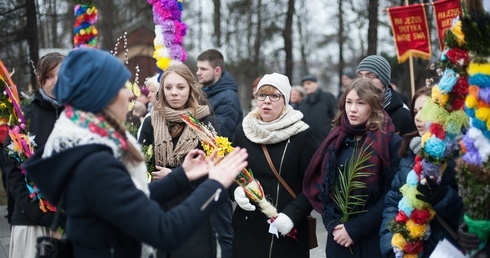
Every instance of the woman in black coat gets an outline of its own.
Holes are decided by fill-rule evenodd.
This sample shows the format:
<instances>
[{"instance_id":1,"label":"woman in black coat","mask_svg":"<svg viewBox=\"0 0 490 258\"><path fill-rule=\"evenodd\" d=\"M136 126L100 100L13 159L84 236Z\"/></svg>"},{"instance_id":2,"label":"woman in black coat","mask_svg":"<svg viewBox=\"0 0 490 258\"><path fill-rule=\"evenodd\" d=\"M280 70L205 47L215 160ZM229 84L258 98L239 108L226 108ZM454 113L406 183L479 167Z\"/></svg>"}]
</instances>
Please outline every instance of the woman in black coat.
<instances>
[{"instance_id":1,"label":"woman in black coat","mask_svg":"<svg viewBox=\"0 0 490 258\"><path fill-rule=\"evenodd\" d=\"M302 182L305 170L317 146L310 128L301 119L303 114L288 105L291 86L287 77L281 74L274 73L265 75L259 82L255 96L258 102L258 107L244 118L243 124L236 129L234 145L247 149L250 153L249 162L249 168L263 187L264 195L277 209L278 215L273 224L278 230L278 237L268 232L269 228L268 217L260 211L260 207L252 204L245 196L242 186L237 186L234 191L234 198L238 205L234 212L232 223L234 229L233 258L248 257L289 257L293 258L309 257L308 232L307 217L312 209L302 192ZM266 146L274 167L296 195L295 199L279 181L271 170L261 146ZM297 231L297 240L286 236L294 227Z\"/></svg>"},{"instance_id":2,"label":"woman in black coat","mask_svg":"<svg viewBox=\"0 0 490 258\"><path fill-rule=\"evenodd\" d=\"M382 106L383 96L380 90L374 85L370 79L355 79L343 94L339 101L338 112L334 121L334 127L313 157L306 173L303 188L306 196L315 210L322 214L323 222L327 230L326 257L380 257L378 232L381 223L384 204L384 197L397 170L399 162L397 153L401 139L395 132L394 125ZM367 166L361 171L370 175L366 177L362 177L352 180L366 185L348 193L347 198L358 197L363 203L350 208L356 213L349 216L341 211L344 207L341 202L335 202L333 197L336 191L347 178L347 171L352 168L348 164L353 158L358 156L361 150L367 148L367 153L371 153L361 165ZM339 194L345 194L341 189Z\"/></svg>"},{"instance_id":3,"label":"woman in black coat","mask_svg":"<svg viewBox=\"0 0 490 258\"><path fill-rule=\"evenodd\" d=\"M49 234L49 228L54 215L54 210L47 207L44 199L42 206L37 195L31 193L28 186L33 189L31 179L22 172L17 161L7 157L5 159L5 170L6 174L8 191L14 200L14 205L10 220L12 226L9 249L9 257L15 258L34 257L35 251L35 245L37 237ZM29 134L35 136L34 140L36 151L44 146L63 108L55 99L52 91L57 78L59 66L64 58L62 54L55 52L47 54L40 59L37 66L38 91L35 93L33 101L22 110L28 123ZM59 220L59 225L64 229L65 219L64 213ZM6 155L10 150L5 150Z\"/></svg>"}]
</instances>

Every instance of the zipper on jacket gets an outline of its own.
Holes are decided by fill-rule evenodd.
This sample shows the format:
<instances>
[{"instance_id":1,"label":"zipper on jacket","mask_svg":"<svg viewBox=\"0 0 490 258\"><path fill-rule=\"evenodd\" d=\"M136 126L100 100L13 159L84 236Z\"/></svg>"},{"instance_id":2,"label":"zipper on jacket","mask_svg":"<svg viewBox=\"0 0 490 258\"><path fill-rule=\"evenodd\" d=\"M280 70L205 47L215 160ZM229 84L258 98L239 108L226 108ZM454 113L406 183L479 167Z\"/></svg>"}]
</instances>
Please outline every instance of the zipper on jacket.
<instances>
[{"instance_id":1,"label":"zipper on jacket","mask_svg":"<svg viewBox=\"0 0 490 258\"><path fill-rule=\"evenodd\" d=\"M203 211L205 209L206 209L210 202L214 200L216 203L219 199L220 195L222 191L221 187L220 189L219 187L214 194L202 205L200 210Z\"/></svg>"}]
</instances>

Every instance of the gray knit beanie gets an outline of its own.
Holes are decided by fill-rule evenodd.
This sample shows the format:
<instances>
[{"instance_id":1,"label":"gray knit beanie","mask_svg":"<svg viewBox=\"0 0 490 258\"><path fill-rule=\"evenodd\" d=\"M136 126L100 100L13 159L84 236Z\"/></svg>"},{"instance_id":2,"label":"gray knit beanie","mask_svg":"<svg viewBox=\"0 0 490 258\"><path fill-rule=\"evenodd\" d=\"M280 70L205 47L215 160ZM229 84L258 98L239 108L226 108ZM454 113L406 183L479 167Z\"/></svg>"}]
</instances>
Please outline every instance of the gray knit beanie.
<instances>
[{"instance_id":1,"label":"gray knit beanie","mask_svg":"<svg viewBox=\"0 0 490 258\"><path fill-rule=\"evenodd\" d=\"M363 59L359 64L355 73L359 73L361 71L367 71L375 74L385 87L389 87L391 76L391 69L390 65L387 60L383 57L378 55L372 55Z\"/></svg>"}]
</instances>

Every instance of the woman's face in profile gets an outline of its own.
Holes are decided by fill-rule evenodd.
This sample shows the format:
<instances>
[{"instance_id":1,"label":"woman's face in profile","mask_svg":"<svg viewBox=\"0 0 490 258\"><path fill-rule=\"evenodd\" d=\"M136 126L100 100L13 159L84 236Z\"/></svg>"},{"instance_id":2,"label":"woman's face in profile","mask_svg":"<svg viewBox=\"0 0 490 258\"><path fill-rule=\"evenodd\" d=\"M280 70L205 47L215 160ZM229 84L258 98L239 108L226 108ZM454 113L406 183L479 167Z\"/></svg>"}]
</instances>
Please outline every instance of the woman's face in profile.
<instances>
[{"instance_id":1,"label":"woman's face in profile","mask_svg":"<svg viewBox=\"0 0 490 258\"><path fill-rule=\"evenodd\" d=\"M190 86L185 78L181 76L174 72L170 72L164 79L163 86L164 95L168 104L169 104L171 108L177 110L181 110L186 108L186 104L189 98L190 90Z\"/></svg>"},{"instance_id":2,"label":"woman's face in profile","mask_svg":"<svg viewBox=\"0 0 490 258\"><path fill-rule=\"evenodd\" d=\"M360 98L355 90L351 90L346 96L345 111L347 115L349 121L351 125L357 125L364 124L368 120L372 113L372 110L370 106L367 102Z\"/></svg>"}]
</instances>

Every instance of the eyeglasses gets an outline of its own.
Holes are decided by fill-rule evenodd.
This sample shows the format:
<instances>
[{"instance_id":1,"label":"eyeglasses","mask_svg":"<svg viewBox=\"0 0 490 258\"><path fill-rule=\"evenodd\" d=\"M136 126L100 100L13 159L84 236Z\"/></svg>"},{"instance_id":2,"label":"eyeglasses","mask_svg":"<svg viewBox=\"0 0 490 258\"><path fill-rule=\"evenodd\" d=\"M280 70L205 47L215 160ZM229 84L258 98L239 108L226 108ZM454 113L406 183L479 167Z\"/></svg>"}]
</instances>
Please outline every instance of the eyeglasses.
<instances>
[{"instance_id":1,"label":"eyeglasses","mask_svg":"<svg viewBox=\"0 0 490 258\"><path fill-rule=\"evenodd\" d=\"M375 74L371 73L361 74L362 73L357 73L357 78L365 78L374 79L378 78Z\"/></svg>"},{"instance_id":2,"label":"eyeglasses","mask_svg":"<svg viewBox=\"0 0 490 258\"><path fill-rule=\"evenodd\" d=\"M277 93L271 94L257 93L255 96L255 98L259 101L264 101L266 98L267 96L272 102L276 102L279 101L282 95L283 94L275 94Z\"/></svg>"}]
</instances>

